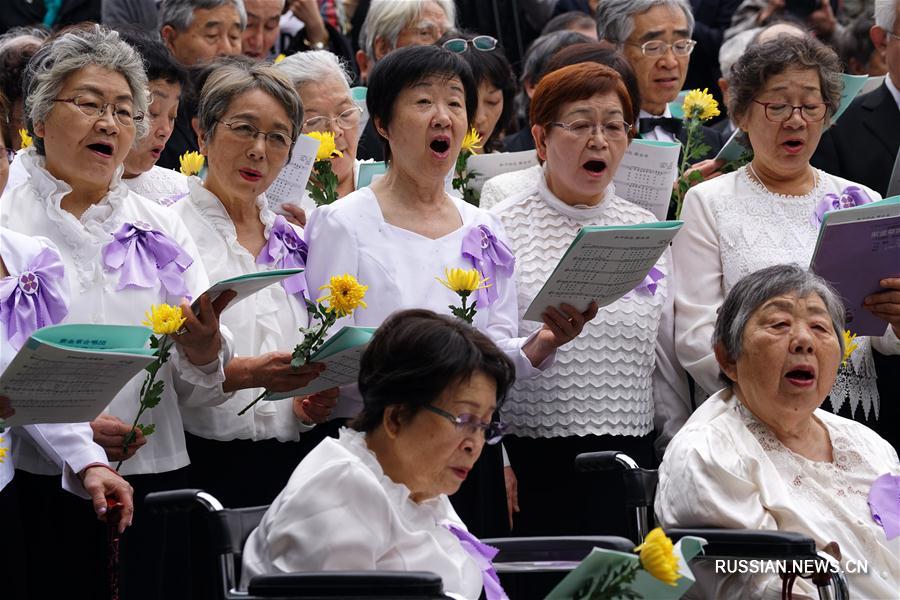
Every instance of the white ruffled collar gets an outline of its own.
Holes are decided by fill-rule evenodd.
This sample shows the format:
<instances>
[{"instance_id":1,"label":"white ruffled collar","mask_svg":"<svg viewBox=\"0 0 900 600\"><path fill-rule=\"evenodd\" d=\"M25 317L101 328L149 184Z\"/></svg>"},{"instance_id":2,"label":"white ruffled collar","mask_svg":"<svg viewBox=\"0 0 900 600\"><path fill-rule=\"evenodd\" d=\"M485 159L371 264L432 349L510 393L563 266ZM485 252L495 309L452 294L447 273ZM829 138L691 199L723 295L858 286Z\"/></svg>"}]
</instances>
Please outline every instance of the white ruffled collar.
<instances>
[{"instance_id":1,"label":"white ruffled collar","mask_svg":"<svg viewBox=\"0 0 900 600\"><path fill-rule=\"evenodd\" d=\"M187 181L191 201L208 223L226 240L231 244L237 244L237 236L233 221L222 203L217 196L203 186L203 181L196 176L190 176ZM259 213L260 222L264 225L264 235L267 240L277 216L269 207L264 193L258 196L255 200Z\"/></svg>"},{"instance_id":2,"label":"white ruffled collar","mask_svg":"<svg viewBox=\"0 0 900 600\"><path fill-rule=\"evenodd\" d=\"M546 181L546 170L543 168L537 183L537 191L540 197L553 209L562 214L578 221L586 221L593 220L602 215L607 211L612 199L615 197L615 186L611 182L604 191L602 200L597 204L593 206L583 205L570 205L558 198L548 187Z\"/></svg>"}]
</instances>

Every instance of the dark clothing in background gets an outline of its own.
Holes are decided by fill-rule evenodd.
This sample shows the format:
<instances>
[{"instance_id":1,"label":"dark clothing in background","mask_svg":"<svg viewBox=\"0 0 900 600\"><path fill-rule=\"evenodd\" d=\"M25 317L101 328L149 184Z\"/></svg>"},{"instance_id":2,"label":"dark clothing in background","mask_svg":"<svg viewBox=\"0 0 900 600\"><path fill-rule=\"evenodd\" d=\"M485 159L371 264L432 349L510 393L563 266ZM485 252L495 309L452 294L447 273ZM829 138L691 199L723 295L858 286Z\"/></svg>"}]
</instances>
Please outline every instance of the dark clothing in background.
<instances>
[{"instance_id":1,"label":"dark clothing in background","mask_svg":"<svg viewBox=\"0 0 900 600\"><path fill-rule=\"evenodd\" d=\"M732 16L742 0L691 0L691 7L696 21L692 38L698 42L691 56L684 89L700 89L707 88L719 104L722 116L726 113L721 93L716 82L721 75L718 57L725 30L730 27Z\"/></svg>"},{"instance_id":2,"label":"dark clothing in background","mask_svg":"<svg viewBox=\"0 0 900 600\"><path fill-rule=\"evenodd\" d=\"M158 9L160 2L156 0L102 0L102 24L111 27L118 27L125 26L139 29L148 32L156 32L158 28Z\"/></svg>"},{"instance_id":3,"label":"dark clothing in background","mask_svg":"<svg viewBox=\"0 0 900 600\"><path fill-rule=\"evenodd\" d=\"M47 11L43 0L3 0L0 10L0 34L14 27L42 25ZM62 5L52 26L53 30L84 21L101 22L101 0L65 0Z\"/></svg>"}]
</instances>

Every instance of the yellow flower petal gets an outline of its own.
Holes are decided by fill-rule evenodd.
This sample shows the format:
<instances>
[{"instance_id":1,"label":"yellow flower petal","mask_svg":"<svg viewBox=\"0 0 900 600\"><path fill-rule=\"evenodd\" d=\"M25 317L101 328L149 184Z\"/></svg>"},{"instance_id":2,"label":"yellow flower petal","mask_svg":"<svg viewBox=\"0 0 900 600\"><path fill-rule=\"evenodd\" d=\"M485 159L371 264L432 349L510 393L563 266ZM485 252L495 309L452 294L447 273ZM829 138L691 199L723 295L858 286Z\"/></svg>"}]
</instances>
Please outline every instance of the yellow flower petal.
<instances>
[{"instance_id":1,"label":"yellow flower petal","mask_svg":"<svg viewBox=\"0 0 900 600\"><path fill-rule=\"evenodd\" d=\"M3 463L6 456L8 452L8 448L2 447L3 441L4 441L2 437L0 437L0 463Z\"/></svg>"},{"instance_id":2,"label":"yellow flower petal","mask_svg":"<svg viewBox=\"0 0 900 600\"><path fill-rule=\"evenodd\" d=\"M286 55L282 53L283 54L279 54L274 60L274 64L277 64L284 60L286 57Z\"/></svg>"},{"instance_id":3,"label":"yellow flower petal","mask_svg":"<svg viewBox=\"0 0 900 600\"><path fill-rule=\"evenodd\" d=\"M842 333L844 344L844 352L842 360L842 364L846 364L847 361L851 356L854 350L858 349L858 344L855 342L856 334L852 334L849 330L844 330L843 335Z\"/></svg>"},{"instance_id":4,"label":"yellow flower petal","mask_svg":"<svg viewBox=\"0 0 900 600\"><path fill-rule=\"evenodd\" d=\"M204 164L204 156L198 152L192 151L188 151L181 155L180 160L180 171L183 175L188 176L197 175L201 170Z\"/></svg>"},{"instance_id":5,"label":"yellow flower petal","mask_svg":"<svg viewBox=\"0 0 900 600\"><path fill-rule=\"evenodd\" d=\"M681 576L678 569L678 559L674 551L674 546L671 539L667 537L661 528L657 527L646 536L643 543L634 549L639 553L642 568L659 580L674 587Z\"/></svg>"},{"instance_id":6,"label":"yellow flower petal","mask_svg":"<svg viewBox=\"0 0 900 600\"><path fill-rule=\"evenodd\" d=\"M481 149L483 146L481 137L473 127L465 136L461 147L461 151L466 151L474 154L476 149Z\"/></svg>"},{"instance_id":7,"label":"yellow flower petal","mask_svg":"<svg viewBox=\"0 0 900 600\"><path fill-rule=\"evenodd\" d=\"M475 269L448 268L444 270L446 279L435 278L451 291L458 293L464 292L468 294L479 289L484 289L493 285L488 283L488 278L482 279L479 271Z\"/></svg>"},{"instance_id":8,"label":"yellow flower petal","mask_svg":"<svg viewBox=\"0 0 900 600\"><path fill-rule=\"evenodd\" d=\"M307 135L319 141L320 145L317 151L316 161L325 160L332 158L343 156L342 152L336 149L334 134L331 132L312 132Z\"/></svg>"},{"instance_id":9,"label":"yellow flower petal","mask_svg":"<svg viewBox=\"0 0 900 600\"><path fill-rule=\"evenodd\" d=\"M180 307L163 304L158 305L151 305L151 309L144 314L146 318L141 324L151 328L156 335L171 335L178 331L182 326L186 320Z\"/></svg>"},{"instance_id":10,"label":"yellow flower petal","mask_svg":"<svg viewBox=\"0 0 900 600\"><path fill-rule=\"evenodd\" d=\"M340 276L332 276L328 284L321 286L319 290L328 289L330 293L318 299L317 302L327 301L329 310L334 312L341 317L349 315L358 307L366 308L367 304L363 300L368 287L359 283L352 275L345 274Z\"/></svg>"},{"instance_id":11,"label":"yellow flower petal","mask_svg":"<svg viewBox=\"0 0 900 600\"><path fill-rule=\"evenodd\" d=\"M689 91L686 96L682 107L684 114L687 118L696 117L700 118L700 120L705 121L719 115L718 104L712 95L708 93L708 87L702 90L696 89Z\"/></svg>"},{"instance_id":12,"label":"yellow flower petal","mask_svg":"<svg viewBox=\"0 0 900 600\"><path fill-rule=\"evenodd\" d=\"M19 129L20 141L21 139L20 146L23 149L27 148L33 145L33 141L32 137L28 134L26 129Z\"/></svg>"}]
</instances>

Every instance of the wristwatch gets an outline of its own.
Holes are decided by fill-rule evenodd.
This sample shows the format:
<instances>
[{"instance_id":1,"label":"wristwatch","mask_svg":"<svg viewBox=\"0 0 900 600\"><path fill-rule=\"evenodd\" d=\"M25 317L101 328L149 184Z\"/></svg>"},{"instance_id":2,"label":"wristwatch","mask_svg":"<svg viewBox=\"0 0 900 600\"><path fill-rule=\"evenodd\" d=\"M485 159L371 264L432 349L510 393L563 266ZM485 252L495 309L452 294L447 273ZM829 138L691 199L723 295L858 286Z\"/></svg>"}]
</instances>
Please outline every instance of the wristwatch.
<instances>
[{"instance_id":1,"label":"wristwatch","mask_svg":"<svg viewBox=\"0 0 900 600\"><path fill-rule=\"evenodd\" d=\"M307 49L314 50L323 50L327 48L326 43L321 41L317 42L311 42L307 39L302 40Z\"/></svg>"}]
</instances>

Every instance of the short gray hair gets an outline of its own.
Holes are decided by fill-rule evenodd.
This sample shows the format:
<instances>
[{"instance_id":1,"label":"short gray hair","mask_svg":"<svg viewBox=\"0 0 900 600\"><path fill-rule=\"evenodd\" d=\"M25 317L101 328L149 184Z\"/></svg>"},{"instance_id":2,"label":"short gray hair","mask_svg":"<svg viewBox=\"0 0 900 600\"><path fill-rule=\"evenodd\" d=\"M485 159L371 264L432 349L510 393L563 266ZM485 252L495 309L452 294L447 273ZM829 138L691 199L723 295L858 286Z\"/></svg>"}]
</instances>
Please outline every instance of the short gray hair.
<instances>
[{"instance_id":1,"label":"short gray hair","mask_svg":"<svg viewBox=\"0 0 900 600\"><path fill-rule=\"evenodd\" d=\"M295 140L300 131L303 114L303 107L298 94L287 77L271 65L240 60L230 60L215 68L206 80L201 92L198 109L199 127L206 142L211 139L217 122L224 116L234 98L243 93L254 90L260 90L268 94L283 106L292 124L291 137Z\"/></svg>"},{"instance_id":2,"label":"short gray hair","mask_svg":"<svg viewBox=\"0 0 900 600\"><path fill-rule=\"evenodd\" d=\"M893 32L897 11L897 5L900 0L874 0L874 20L876 25L886 31Z\"/></svg>"},{"instance_id":3,"label":"short gray hair","mask_svg":"<svg viewBox=\"0 0 900 600\"><path fill-rule=\"evenodd\" d=\"M349 96L350 92L350 84L352 79L346 66L341 59L334 54L326 50L317 50L294 53L273 66L291 80L292 85L298 90L304 85L311 82L320 82L327 79L338 79L343 83Z\"/></svg>"},{"instance_id":4,"label":"short gray hair","mask_svg":"<svg viewBox=\"0 0 900 600\"><path fill-rule=\"evenodd\" d=\"M195 9L201 9L212 10L228 4L234 5L238 13L242 30L246 28L247 16L243 0L163 0L159 10L159 30L167 24L177 31L183 31L189 28L193 22Z\"/></svg>"},{"instance_id":5,"label":"short gray hair","mask_svg":"<svg viewBox=\"0 0 900 600\"><path fill-rule=\"evenodd\" d=\"M451 26L455 26L456 18L456 8L452 0L372 0L370 7L360 31L359 46L371 60L375 61L375 43L378 37L388 40L392 49L395 48L401 31L420 16L423 4L429 1L436 3L444 11Z\"/></svg>"},{"instance_id":6,"label":"short gray hair","mask_svg":"<svg viewBox=\"0 0 900 600\"><path fill-rule=\"evenodd\" d=\"M714 347L720 347L730 361L736 361L742 353L744 331L753 314L769 300L780 295L795 293L802 299L816 294L821 298L828 312L842 352L844 348L843 332L845 320L843 303L837 293L823 278L795 264L793 265L777 265L765 268L745 276L731 289L718 312L712 342Z\"/></svg>"},{"instance_id":7,"label":"short gray hair","mask_svg":"<svg viewBox=\"0 0 900 600\"><path fill-rule=\"evenodd\" d=\"M39 154L45 154L44 141L34 134L34 123L44 121L51 110L68 76L91 65L119 73L126 79L133 97L134 113L146 115L150 98L148 83L143 61L139 53L121 39L118 33L98 25L82 29L73 29L45 43L30 60L23 75L24 107L27 129ZM145 118L135 121L136 141L144 136L149 128L149 121Z\"/></svg>"},{"instance_id":8,"label":"short gray hair","mask_svg":"<svg viewBox=\"0 0 900 600\"><path fill-rule=\"evenodd\" d=\"M783 73L790 68L809 69L814 70L818 73L823 101L828 105L827 120L833 115L839 106L843 87L841 63L836 53L831 49L809 35L800 37L796 36L781 36L760 44L750 45L734 65L727 76L729 84L729 94L728 111L735 120L747 114L754 99L771 77Z\"/></svg>"},{"instance_id":9,"label":"short gray hair","mask_svg":"<svg viewBox=\"0 0 900 600\"><path fill-rule=\"evenodd\" d=\"M692 35L695 21L690 4L685 0L602 0L597 8L596 19L598 34L599 38L621 46L634 31L634 16L648 11L658 6L666 6L679 9L684 13L688 27L688 36Z\"/></svg>"}]
</instances>

